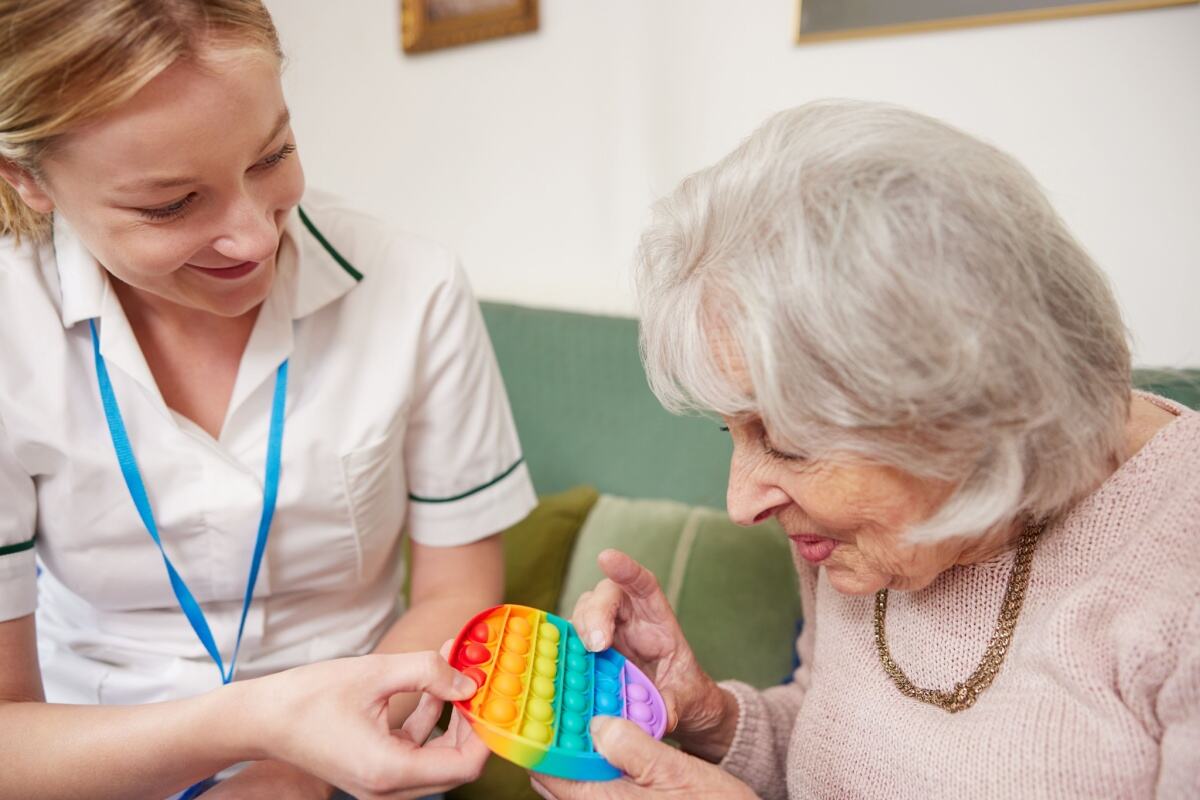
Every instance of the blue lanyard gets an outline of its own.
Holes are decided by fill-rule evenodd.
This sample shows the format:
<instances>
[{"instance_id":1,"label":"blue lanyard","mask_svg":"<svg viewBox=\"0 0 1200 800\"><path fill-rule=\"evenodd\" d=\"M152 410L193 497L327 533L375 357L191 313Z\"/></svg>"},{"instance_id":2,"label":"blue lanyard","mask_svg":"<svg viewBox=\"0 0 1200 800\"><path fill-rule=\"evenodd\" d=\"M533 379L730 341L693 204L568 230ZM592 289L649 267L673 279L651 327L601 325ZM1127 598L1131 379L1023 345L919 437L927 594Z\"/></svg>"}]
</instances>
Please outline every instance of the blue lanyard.
<instances>
[{"instance_id":1,"label":"blue lanyard","mask_svg":"<svg viewBox=\"0 0 1200 800\"><path fill-rule=\"evenodd\" d=\"M270 425L263 505L237 636L228 671L224 668L224 663L202 610L165 552L111 383L105 362L100 352L95 320L89 320L99 388L105 415L112 441L127 487L144 525L160 551L178 602L195 632L218 667L224 685L232 681L245 623L257 578L277 500L288 371L288 361L284 360L277 369Z\"/></svg>"}]
</instances>

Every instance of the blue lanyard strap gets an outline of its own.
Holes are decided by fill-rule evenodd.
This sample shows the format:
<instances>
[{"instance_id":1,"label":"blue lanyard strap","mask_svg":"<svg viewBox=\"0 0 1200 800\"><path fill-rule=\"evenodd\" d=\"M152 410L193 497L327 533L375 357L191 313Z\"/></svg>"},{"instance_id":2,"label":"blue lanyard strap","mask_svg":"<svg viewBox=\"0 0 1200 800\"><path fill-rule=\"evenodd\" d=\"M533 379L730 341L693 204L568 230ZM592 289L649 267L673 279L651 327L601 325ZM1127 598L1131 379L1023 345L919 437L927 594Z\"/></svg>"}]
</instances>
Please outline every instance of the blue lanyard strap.
<instances>
[{"instance_id":1,"label":"blue lanyard strap","mask_svg":"<svg viewBox=\"0 0 1200 800\"><path fill-rule=\"evenodd\" d=\"M177 600L196 634L220 670L223 685L232 681L247 615L251 602L277 501L288 370L288 360L283 361L277 370L271 416L265 477L263 506L235 644L228 672L202 610L165 552L146 491L100 349L95 320L89 320L99 389L107 424L120 467L131 497L146 528L159 549Z\"/></svg>"}]
</instances>

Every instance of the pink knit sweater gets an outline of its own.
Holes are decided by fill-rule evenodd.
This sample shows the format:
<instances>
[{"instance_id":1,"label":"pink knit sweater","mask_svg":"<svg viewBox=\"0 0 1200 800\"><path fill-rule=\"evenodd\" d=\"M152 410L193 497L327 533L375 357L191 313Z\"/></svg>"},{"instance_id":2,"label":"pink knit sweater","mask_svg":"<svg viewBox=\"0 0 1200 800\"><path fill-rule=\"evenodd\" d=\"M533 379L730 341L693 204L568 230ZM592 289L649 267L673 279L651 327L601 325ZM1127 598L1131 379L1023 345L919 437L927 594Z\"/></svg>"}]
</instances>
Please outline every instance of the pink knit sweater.
<instances>
[{"instance_id":1,"label":"pink knit sweater","mask_svg":"<svg viewBox=\"0 0 1200 800\"><path fill-rule=\"evenodd\" d=\"M901 695L883 671L873 643L873 598L840 595L820 569L798 563L807 624L797 644L801 662L793 683L759 692L735 681L722 684L737 697L740 713L735 739L721 765L765 798L1200 798L1200 415L1158 398L1150 398L1179 415L1040 540L1011 648L995 681L973 707L955 715ZM993 631L1014 558L1009 553L989 561L949 570L922 592L890 594L886 634L894 659L917 686L947 689L974 671Z\"/></svg>"}]
</instances>

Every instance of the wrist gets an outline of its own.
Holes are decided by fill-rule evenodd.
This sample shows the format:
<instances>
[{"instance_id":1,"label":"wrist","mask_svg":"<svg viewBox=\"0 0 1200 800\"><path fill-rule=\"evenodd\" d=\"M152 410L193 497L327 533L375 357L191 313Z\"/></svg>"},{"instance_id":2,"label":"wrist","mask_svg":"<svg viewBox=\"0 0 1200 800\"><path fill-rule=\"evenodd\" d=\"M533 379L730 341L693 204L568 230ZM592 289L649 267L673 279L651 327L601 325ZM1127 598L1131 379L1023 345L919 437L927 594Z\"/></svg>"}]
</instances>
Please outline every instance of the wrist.
<instances>
[{"instance_id":1,"label":"wrist","mask_svg":"<svg viewBox=\"0 0 1200 800\"><path fill-rule=\"evenodd\" d=\"M207 695L213 701L216 724L211 729L222 729L228 732L227 736L216 738L228 741L232 763L244 761L262 761L283 756L282 750L267 724L271 717L263 706L271 701L261 696L267 685L257 679L230 683Z\"/></svg>"},{"instance_id":2,"label":"wrist","mask_svg":"<svg viewBox=\"0 0 1200 800\"><path fill-rule=\"evenodd\" d=\"M272 779L272 785L279 788L281 796L297 800L330 800L335 792L335 787L322 779L291 764L279 761L260 761L247 768L258 771L265 777Z\"/></svg>"},{"instance_id":3,"label":"wrist","mask_svg":"<svg viewBox=\"0 0 1200 800\"><path fill-rule=\"evenodd\" d=\"M679 724L673 735L686 752L714 763L719 762L728 751L736 731L739 714L739 706L733 694L723 689L710 679L707 688L685 719L681 716Z\"/></svg>"}]
</instances>

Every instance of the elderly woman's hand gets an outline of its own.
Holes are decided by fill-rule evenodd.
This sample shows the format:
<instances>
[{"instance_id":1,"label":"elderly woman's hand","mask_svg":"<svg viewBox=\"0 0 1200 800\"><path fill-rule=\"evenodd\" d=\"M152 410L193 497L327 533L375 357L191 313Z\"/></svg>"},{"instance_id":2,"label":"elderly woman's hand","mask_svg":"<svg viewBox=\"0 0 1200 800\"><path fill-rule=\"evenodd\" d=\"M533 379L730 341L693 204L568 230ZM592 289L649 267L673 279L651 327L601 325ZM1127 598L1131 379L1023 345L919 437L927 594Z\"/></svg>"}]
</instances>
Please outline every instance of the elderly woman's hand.
<instances>
[{"instance_id":1,"label":"elderly woman's hand","mask_svg":"<svg viewBox=\"0 0 1200 800\"><path fill-rule=\"evenodd\" d=\"M584 644L594 652L613 646L636 663L651 679L662 694L667 710L667 728L689 750L713 761L719 760L727 746L737 719L736 701L710 678L699 665L655 576L630 556L609 548L599 554L598 563L607 578L579 598L571 618Z\"/></svg>"},{"instance_id":2,"label":"elderly woman's hand","mask_svg":"<svg viewBox=\"0 0 1200 800\"><path fill-rule=\"evenodd\" d=\"M596 717L591 726L592 737L598 751L611 763L627 774L621 779L604 782L577 782L535 774L531 775L531 785L541 796L550 800L621 800L639 798L680 798L684 800L703 800L707 798L720 798L724 800L750 800L757 797L749 787L718 767L686 754L650 737L633 723L613 717Z\"/></svg>"}]
</instances>

